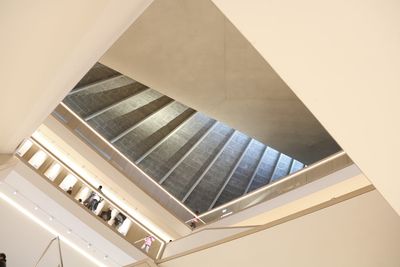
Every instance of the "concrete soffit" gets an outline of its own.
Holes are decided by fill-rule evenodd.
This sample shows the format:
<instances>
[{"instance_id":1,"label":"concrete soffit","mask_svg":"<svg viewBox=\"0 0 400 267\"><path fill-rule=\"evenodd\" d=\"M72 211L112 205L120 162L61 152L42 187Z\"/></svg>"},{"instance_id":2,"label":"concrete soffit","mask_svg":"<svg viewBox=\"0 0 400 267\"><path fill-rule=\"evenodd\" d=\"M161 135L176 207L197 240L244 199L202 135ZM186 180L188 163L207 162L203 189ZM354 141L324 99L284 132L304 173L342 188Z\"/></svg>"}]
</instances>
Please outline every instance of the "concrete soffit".
<instances>
[{"instance_id":1,"label":"concrete soffit","mask_svg":"<svg viewBox=\"0 0 400 267\"><path fill-rule=\"evenodd\" d=\"M183 1L174 0L168 1L156 0L101 58L102 63L183 103L225 123L284 153L308 164L337 152L340 148L327 132L272 68L243 36L210 1L199 1L195 0Z\"/></svg>"}]
</instances>

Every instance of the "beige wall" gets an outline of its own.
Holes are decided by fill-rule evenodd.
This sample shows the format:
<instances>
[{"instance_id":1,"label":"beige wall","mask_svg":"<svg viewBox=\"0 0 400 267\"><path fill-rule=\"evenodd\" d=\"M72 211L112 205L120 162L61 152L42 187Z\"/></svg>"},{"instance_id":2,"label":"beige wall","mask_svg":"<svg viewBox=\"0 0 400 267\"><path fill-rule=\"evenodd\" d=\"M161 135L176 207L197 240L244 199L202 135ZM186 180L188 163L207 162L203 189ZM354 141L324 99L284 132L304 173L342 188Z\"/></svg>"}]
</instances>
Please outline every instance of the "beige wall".
<instances>
[{"instance_id":1,"label":"beige wall","mask_svg":"<svg viewBox=\"0 0 400 267\"><path fill-rule=\"evenodd\" d=\"M370 267L384 266L389 267L399 267L400 257L398 250L400 243L400 218L380 195L376 190L319 211L260 232L208 249L160 264L159 267L183 267L190 266L195 267L206 266L210 267L219 266L240 267L244 266L261 267L268 266L295 267L353 267L357 266Z\"/></svg>"},{"instance_id":2,"label":"beige wall","mask_svg":"<svg viewBox=\"0 0 400 267\"><path fill-rule=\"evenodd\" d=\"M248 1L212 0L216 4L273 67L320 121L396 210L400 215L400 182L396 168L399 162L400 140L399 114L400 84L399 72L400 66L400 36L398 31L400 23L400 2L395 0L355 0L319 1L315 0L297 1L252 0Z\"/></svg>"},{"instance_id":3,"label":"beige wall","mask_svg":"<svg viewBox=\"0 0 400 267\"><path fill-rule=\"evenodd\" d=\"M156 0L107 52L101 59L101 62L189 106L207 114L293 157L309 163L331 154L337 147L327 133L269 65L240 33L209 0Z\"/></svg>"},{"instance_id":4,"label":"beige wall","mask_svg":"<svg viewBox=\"0 0 400 267\"><path fill-rule=\"evenodd\" d=\"M30 266L34 266L34 265L50 241L54 236L32 221L7 203L0 199L0 215L2 213L0 225L0 252L3 252L7 254L7 266L15 267ZM66 267L71 266L79 266L92 267L98 266L89 261L80 254L68 246L64 243L61 243L64 263ZM58 251L56 250L56 246L52 246L40 266L57 266L58 260Z\"/></svg>"},{"instance_id":5,"label":"beige wall","mask_svg":"<svg viewBox=\"0 0 400 267\"><path fill-rule=\"evenodd\" d=\"M1 38L0 47L0 76L1 86L0 109L0 153L12 153L24 137L29 137L32 133L79 80L122 33L152 1L150 0L122 0L118 1L102 0L89 0L53 1L49 0L33 1L21 1L5 0L0 2L0 34Z\"/></svg>"}]
</instances>

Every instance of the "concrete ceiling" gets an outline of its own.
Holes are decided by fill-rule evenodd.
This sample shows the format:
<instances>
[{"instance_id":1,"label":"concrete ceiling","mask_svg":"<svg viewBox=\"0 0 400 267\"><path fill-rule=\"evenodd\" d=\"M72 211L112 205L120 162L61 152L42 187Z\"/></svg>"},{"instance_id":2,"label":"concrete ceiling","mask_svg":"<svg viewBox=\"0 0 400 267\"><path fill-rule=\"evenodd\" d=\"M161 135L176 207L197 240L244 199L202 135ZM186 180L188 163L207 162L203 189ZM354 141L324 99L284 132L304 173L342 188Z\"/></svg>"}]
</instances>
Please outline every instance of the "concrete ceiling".
<instances>
[{"instance_id":1,"label":"concrete ceiling","mask_svg":"<svg viewBox=\"0 0 400 267\"><path fill-rule=\"evenodd\" d=\"M1 82L0 117L1 130L0 135L0 153L12 153L23 138L30 136L34 131L69 91L121 34L142 12L151 2L151 0L130 0L112 1L108 0L66 1L19 1L5 0L0 2L0 78Z\"/></svg>"},{"instance_id":2,"label":"concrete ceiling","mask_svg":"<svg viewBox=\"0 0 400 267\"><path fill-rule=\"evenodd\" d=\"M319 1L315 0L297 1L252 0L248 1L212 0L238 28L295 92L344 149L400 215L400 181L396 168L399 162L400 140L400 128L399 124L400 106L398 102L400 98L400 52L399 15L400 1L358 0Z\"/></svg>"},{"instance_id":3,"label":"concrete ceiling","mask_svg":"<svg viewBox=\"0 0 400 267\"><path fill-rule=\"evenodd\" d=\"M265 60L215 6L210 0L156 0L107 52L101 59L102 63L123 73L183 103L223 122L281 151L306 163L310 163L336 152L339 148L331 137Z\"/></svg>"}]
</instances>

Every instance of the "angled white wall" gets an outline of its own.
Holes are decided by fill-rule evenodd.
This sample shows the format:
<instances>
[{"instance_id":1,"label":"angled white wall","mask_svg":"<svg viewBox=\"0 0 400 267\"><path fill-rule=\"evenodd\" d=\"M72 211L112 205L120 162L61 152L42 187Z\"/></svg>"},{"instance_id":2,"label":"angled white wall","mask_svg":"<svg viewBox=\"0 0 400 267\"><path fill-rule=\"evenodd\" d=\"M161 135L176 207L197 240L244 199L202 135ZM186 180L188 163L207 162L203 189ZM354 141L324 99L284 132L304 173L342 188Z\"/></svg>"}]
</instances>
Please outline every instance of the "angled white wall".
<instances>
[{"instance_id":1,"label":"angled white wall","mask_svg":"<svg viewBox=\"0 0 400 267\"><path fill-rule=\"evenodd\" d=\"M7 266L34 266L34 265L50 241L54 236L26 217L4 201L0 199L0 214L6 214L6 216L2 216L1 222L0 233L1 238L0 240L1 252L7 253ZM71 266L78 266L93 267L98 265L91 262L64 243L61 243L64 262L66 267ZM59 263L58 252L55 246L52 246L40 266L58 266L55 264Z\"/></svg>"},{"instance_id":2,"label":"angled white wall","mask_svg":"<svg viewBox=\"0 0 400 267\"><path fill-rule=\"evenodd\" d=\"M399 267L400 257L398 250L400 243L400 218L380 195L376 190L365 194L316 212L262 231L191 254L159 264L160 267L200 267L204 266L213 267L227 266L232 267L250 266L255 267L275 266L284 267L338 267L353 267L357 266L370 267L384 266L389 267Z\"/></svg>"},{"instance_id":3,"label":"angled white wall","mask_svg":"<svg viewBox=\"0 0 400 267\"><path fill-rule=\"evenodd\" d=\"M225 17L210 0L156 0L143 14L115 43L101 59L102 63L123 73L187 105L221 121L267 144L288 155L308 164L334 153L339 149L321 125L296 97L286 84L234 26Z\"/></svg>"},{"instance_id":4,"label":"angled white wall","mask_svg":"<svg viewBox=\"0 0 400 267\"><path fill-rule=\"evenodd\" d=\"M130 0L112 1L108 0L68 1L53 1L49 0L35 1L18 1L6 0L0 2L0 61L1 96L0 101L0 123L2 127L0 134L0 153L11 153L24 138L30 136L33 132L69 91L120 35L143 11L153 0Z\"/></svg>"},{"instance_id":5,"label":"angled white wall","mask_svg":"<svg viewBox=\"0 0 400 267\"><path fill-rule=\"evenodd\" d=\"M399 123L400 109L398 102L400 98L400 80L399 76L400 64L400 36L399 32L400 22L400 2L393 0L380 1L376 0L325 1L311 0L300 1L280 0L252 0L248 1L212 0L271 65L368 177L399 214L400 212L400 182L396 167L399 161L400 141L400 127Z\"/></svg>"}]
</instances>

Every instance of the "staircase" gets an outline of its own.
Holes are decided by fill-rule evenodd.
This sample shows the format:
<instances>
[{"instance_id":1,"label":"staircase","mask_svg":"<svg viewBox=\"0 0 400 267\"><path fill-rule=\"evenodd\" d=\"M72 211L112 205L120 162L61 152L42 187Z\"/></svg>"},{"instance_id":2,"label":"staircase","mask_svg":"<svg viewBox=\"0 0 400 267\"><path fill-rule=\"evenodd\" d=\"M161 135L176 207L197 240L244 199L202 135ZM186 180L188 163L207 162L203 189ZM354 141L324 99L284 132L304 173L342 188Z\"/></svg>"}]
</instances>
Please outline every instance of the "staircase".
<instances>
[{"instance_id":1,"label":"staircase","mask_svg":"<svg viewBox=\"0 0 400 267\"><path fill-rule=\"evenodd\" d=\"M303 168L304 164L228 126L182 104L101 64L97 63L68 95L63 102L89 125L155 181L191 209L203 213L284 177Z\"/></svg>"}]
</instances>

